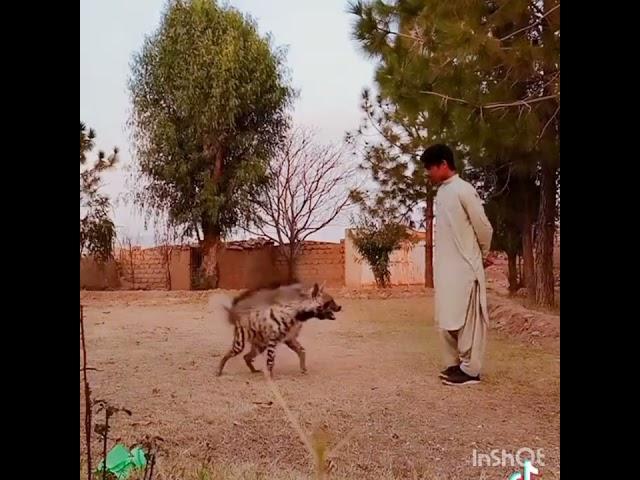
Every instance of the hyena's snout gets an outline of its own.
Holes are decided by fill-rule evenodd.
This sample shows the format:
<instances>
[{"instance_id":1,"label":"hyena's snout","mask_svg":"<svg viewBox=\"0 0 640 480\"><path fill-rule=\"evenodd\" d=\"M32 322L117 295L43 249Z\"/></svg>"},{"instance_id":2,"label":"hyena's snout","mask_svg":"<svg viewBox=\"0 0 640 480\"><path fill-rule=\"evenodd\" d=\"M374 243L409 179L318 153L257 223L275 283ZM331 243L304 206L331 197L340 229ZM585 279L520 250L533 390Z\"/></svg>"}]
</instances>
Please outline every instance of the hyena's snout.
<instances>
[{"instance_id":1,"label":"hyena's snout","mask_svg":"<svg viewBox=\"0 0 640 480\"><path fill-rule=\"evenodd\" d=\"M323 307L323 313L322 318L331 320L335 320L334 312L339 312L343 308L333 300L325 303Z\"/></svg>"}]
</instances>

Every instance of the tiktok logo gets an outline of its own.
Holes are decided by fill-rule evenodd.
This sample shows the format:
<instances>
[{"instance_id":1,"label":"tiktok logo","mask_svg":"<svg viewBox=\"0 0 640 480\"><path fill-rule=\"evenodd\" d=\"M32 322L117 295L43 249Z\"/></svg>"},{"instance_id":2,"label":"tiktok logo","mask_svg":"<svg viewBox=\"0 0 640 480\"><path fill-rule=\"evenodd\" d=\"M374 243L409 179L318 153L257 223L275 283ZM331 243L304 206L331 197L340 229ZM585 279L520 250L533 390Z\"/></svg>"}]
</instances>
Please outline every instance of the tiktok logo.
<instances>
[{"instance_id":1,"label":"tiktok logo","mask_svg":"<svg viewBox=\"0 0 640 480\"><path fill-rule=\"evenodd\" d=\"M533 466L530 460L526 460L524 463L524 473L518 471L511 474L508 480L532 480L532 475L537 475L540 471L535 467Z\"/></svg>"}]
</instances>

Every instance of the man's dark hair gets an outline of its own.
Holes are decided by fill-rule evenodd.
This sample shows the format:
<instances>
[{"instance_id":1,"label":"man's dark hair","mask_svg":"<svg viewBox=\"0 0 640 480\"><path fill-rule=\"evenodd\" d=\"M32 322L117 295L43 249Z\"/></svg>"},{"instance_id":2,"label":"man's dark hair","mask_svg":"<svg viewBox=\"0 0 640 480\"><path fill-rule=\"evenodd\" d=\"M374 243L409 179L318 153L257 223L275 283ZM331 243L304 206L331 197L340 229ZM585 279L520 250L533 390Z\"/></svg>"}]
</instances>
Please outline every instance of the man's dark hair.
<instances>
[{"instance_id":1,"label":"man's dark hair","mask_svg":"<svg viewBox=\"0 0 640 480\"><path fill-rule=\"evenodd\" d=\"M446 162L448 166L451 170L456 170L453 151L447 146L443 144L438 144L428 147L421 156L421 161L426 169L436 166L438 166Z\"/></svg>"}]
</instances>

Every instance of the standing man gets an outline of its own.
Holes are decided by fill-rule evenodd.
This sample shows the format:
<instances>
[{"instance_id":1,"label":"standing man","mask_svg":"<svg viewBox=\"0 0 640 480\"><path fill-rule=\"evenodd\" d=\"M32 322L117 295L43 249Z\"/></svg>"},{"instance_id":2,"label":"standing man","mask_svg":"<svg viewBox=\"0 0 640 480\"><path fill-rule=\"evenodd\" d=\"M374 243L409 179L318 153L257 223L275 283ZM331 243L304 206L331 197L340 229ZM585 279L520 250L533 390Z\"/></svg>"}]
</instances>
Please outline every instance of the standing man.
<instances>
[{"instance_id":1,"label":"standing man","mask_svg":"<svg viewBox=\"0 0 640 480\"><path fill-rule=\"evenodd\" d=\"M433 145L424 151L421 160L432 181L439 186L435 201L436 220L435 231L434 281L435 289L435 320L441 331L445 364L447 368L440 373L443 383L450 385L467 385L479 383L482 362L486 341L488 322L484 266L490 265L489 253L493 229L485 214L480 197L473 186L460 178L456 171L452 149L444 145Z\"/></svg>"}]
</instances>

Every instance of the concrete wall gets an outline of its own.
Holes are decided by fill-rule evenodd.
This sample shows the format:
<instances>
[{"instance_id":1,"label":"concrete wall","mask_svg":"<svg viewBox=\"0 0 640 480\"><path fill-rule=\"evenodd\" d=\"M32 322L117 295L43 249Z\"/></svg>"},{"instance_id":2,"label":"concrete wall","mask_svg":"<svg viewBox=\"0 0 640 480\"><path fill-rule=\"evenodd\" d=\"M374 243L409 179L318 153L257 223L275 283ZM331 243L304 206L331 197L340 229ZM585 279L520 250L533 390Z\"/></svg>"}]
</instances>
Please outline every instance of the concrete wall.
<instances>
[{"instance_id":1,"label":"concrete wall","mask_svg":"<svg viewBox=\"0 0 640 480\"><path fill-rule=\"evenodd\" d=\"M191 290L191 249L182 247L171 247L169 254L169 266L170 274L171 290Z\"/></svg>"},{"instance_id":2,"label":"concrete wall","mask_svg":"<svg viewBox=\"0 0 640 480\"><path fill-rule=\"evenodd\" d=\"M88 257L80 261L80 286L84 289L100 289L189 290L192 286L192 247L186 246L122 249L116 253L116 260L101 266ZM337 287L345 286L355 288L375 285L375 280L369 265L358 255L348 230L340 243L320 242L305 242L297 262L296 277L304 283L323 282L330 286ZM267 245L254 248L231 246L220 251L219 258L220 288L229 289L253 288L278 281L284 281L287 277L287 265L276 246ZM424 232L414 232L413 241L407 242L391 255L391 285L424 285L425 247ZM559 234L554 247L554 266L558 269L560 260Z\"/></svg>"},{"instance_id":3,"label":"concrete wall","mask_svg":"<svg viewBox=\"0 0 640 480\"><path fill-rule=\"evenodd\" d=\"M117 265L114 259L103 264L96 261L89 257L85 257L80 260L80 289L95 290L115 289L121 287Z\"/></svg>"},{"instance_id":4,"label":"concrete wall","mask_svg":"<svg viewBox=\"0 0 640 480\"><path fill-rule=\"evenodd\" d=\"M221 249L219 256L219 287L225 289L236 289L253 288L287 279L288 269L284 258L277 247L271 246L265 246L260 248L242 249ZM297 279L303 283L322 282L332 286L344 286L344 247L342 243L315 242L306 242L303 246L297 261L295 274Z\"/></svg>"},{"instance_id":5,"label":"concrete wall","mask_svg":"<svg viewBox=\"0 0 640 480\"><path fill-rule=\"evenodd\" d=\"M316 242L305 242L296 263L296 278L303 283L324 282L329 286L343 286L345 279L345 254L344 243ZM285 279L287 275L287 265L282 256L278 254L276 257L276 264L280 279Z\"/></svg>"},{"instance_id":6,"label":"concrete wall","mask_svg":"<svg viewBox=\"0 0 640 480\"><path fill-rule=\"evenodd\" d=\"M161 246L160 247L144 248L139 247L123 248L116 252L116 261L112 261L104 269L90 259L81 260L81 288L90 289L120 288L138 290L190 290L192 286L192 269L198 267L190 265L194 260L191 246ZM227 289L252 288L286 279L286 269L281 270L277 267L275 259L277 253L274 247L267 246L262 248L252 249L235 249L221 248L219 255L219 287ZM307 263L303 258L303 266Z\"/></svg>"},{"instance_id":7,"label":"concrete wall","mask_svg":"<svg viewBox=\"0 0 640 480\"><path fill-rule=\"evenodd\" d=\"M400 249L393 252L391 256L391 285L424 285L425 271L425 245L424 234L416 236L415 240L405 242ZM375 280L372 270L364 259L358 254L348 229L345 234L344 248L345 254L345 285L348 287L375 286Z\"/></svg>"},{"instance_id":8,"label":"concrete wall","mask_svg":"<svg viewBox=\"0 0 640 480\"><path fill-rule=\"evenodd\" d=\"M228 289L237 289L254 288L268 284L279 280L279 273L275 266L275 252L273 247L268 246L262 248L241 250L231 249L222 249L219 254L219 288Z\"/></svg>"},{"instance_id":9,"label":"concrete wall","mask_svg":"<svg viewBox=\"0 0 640 480\"><path fill-rule=\"evenodd\" d=\"M120 269L122 288L129 289L156 290L167 290L169 286L173 290L186 290L191 288L191 247L165 247L144 248L137 247L124 248L117 252L117 259ZM222 248L219 253L219 288L228 289L237 289L252 288L279 281L284 281L287 277L287 266L276 247L268 245L257 248ZM297 262L296 277L303 282L326 282L327 286L344 286L344 243L305 242Z\"/></svg>"},{"instance_id":10,"label":"concrete wall","mask_svg":"<svg viewBox=\"0 0 640 480\"><path fill-rule=\"evenodd\" d=\"M81 262L81 288L115 288L153 290L188 290L192 288L192 270L196 267L191 246L162 246L143 249L139 247L125 248L116 253L117 267L114 261L104 273L90 262ZM323 282L332 287L350 286L355 287L376 285L373 274L366 262L359 257L347 230L346 239L339 243L321 242L305 242L297 261L295 276L302 283ZM277 247L270 245L253 246L247 247L235 244L221 249L219 253L219 287L225 289L239 289L252 288L287 279L287 266ZM425 258L424 235L416 234L413 242L407 242L391 256L391 284L396 285L420 285L424 283Z\"/></svg>"},{"instance_id":11,"label":"concrete wall","mask_svg":"<svg viewBox=\"0 0 640 480\"><path fill-rule=\"evenodd\" d=\"M189 290L191 285L190 260L190 247L174 246L162 246L143 249L139 247L134 247L130 249L125 248L120 250L117 255L118 263L120 267L122 286L129 289L154 290Z\"/></svg>"}]
</instances>

